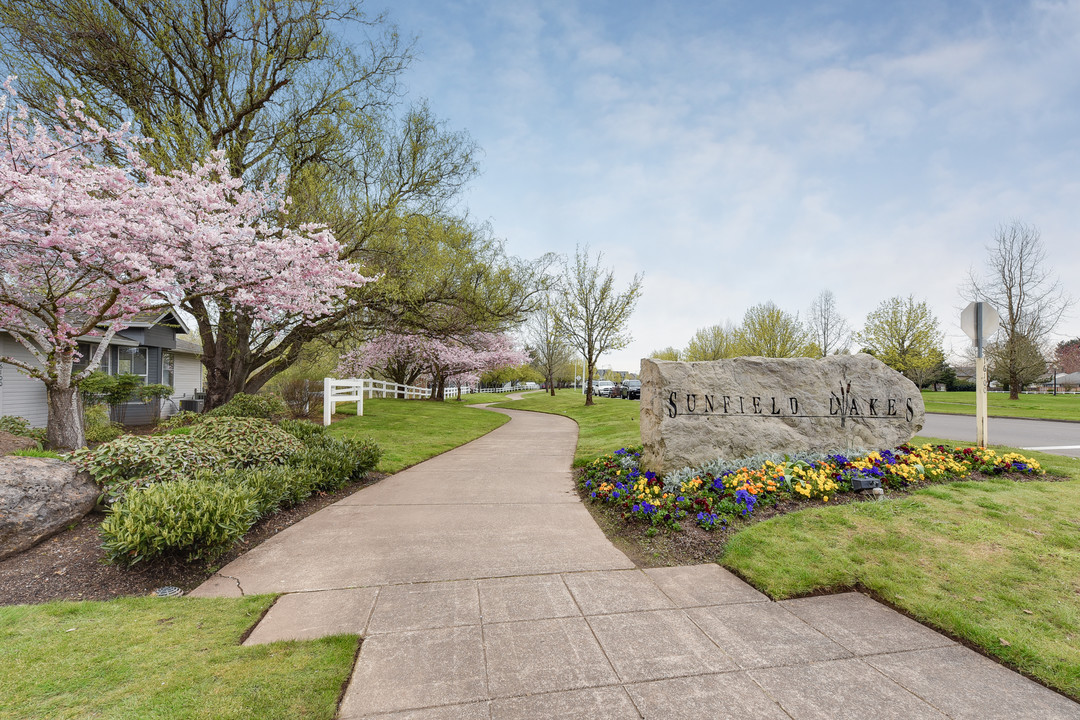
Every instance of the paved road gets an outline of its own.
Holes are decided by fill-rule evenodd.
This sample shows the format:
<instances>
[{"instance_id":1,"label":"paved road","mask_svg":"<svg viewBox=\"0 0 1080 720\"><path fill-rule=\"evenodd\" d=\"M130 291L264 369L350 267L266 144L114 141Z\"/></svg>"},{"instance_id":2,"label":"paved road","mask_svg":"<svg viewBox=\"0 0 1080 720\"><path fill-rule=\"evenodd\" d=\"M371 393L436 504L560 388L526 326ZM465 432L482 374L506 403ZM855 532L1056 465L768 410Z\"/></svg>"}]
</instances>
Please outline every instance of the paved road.
<instances>
[{"instance_id":1,"label":"paved road","mask_svg":"<svg viewBox=\"0 0 1080 720\"><path fill-rule=\"evenodd\" d=\"M397 474L307 518L230 563L192 595L208 596L284 592L246 640L247 645L357 632L364 640L338 715L339 720L703 720L724 719L801 720L811 718L1077 720L1080 706L857 592L776 603L716 564L640 570L608 541L575 495L570 471L577 435L575 422L557 416L504 410L513 420L480 439Z\"/></svg>"},{"instance_id":2,"label":"paved road","mask_svg":"<svg viewBox=\"0 0 1080 720\"><path fill-rule=\"evenodd\" d=\"M1080 423L1025 419L1001 418L990 417L988 421L988 439L991 444L998 444L1076 457L1080 457ZM927 413L925 424L919 435L975 443L975 416L969 416Z\"/></svg>"}]
</instances>

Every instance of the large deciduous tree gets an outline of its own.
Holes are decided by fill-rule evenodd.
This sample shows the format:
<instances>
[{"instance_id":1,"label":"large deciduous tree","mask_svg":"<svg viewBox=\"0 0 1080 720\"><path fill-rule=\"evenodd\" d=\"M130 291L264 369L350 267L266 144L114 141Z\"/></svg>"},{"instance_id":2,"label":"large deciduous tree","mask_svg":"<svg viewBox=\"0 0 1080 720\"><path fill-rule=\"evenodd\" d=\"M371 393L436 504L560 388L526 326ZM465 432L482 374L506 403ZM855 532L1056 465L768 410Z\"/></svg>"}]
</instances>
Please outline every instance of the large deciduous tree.
<instances>
[{"instance_id":1,"label":"large deciduous tree","mask_svg":"<svg viewBox=\"0 0 1080 720\"><path fill-rule=\"evenodd\" d=\"M1038 229L1017 220L998 227L988 251L985 276L980 277L972 270L963 293L971 300L988 301L998 310L1003 336L996 340L1000 345L999 357L1007 376L1011 399L1017 399L1032 362L1031 347L1041 347L1058 324L1073 301L1053 274Z\"/></svg>"},{"instance_id":2,"label":"large deciduous tree","mask_svg":"<svg viewBox=\"0 0 1080 720\"><path fill-rule=\"evenodd\" d=\"M572 350L566 339L557 332L552 299L546 296L543 303L528 319L524 327L524 336L527 350L532 357L533 364L543 376L550 395L555 396L555 377L572 362Z\"/></svg>"},{"instance_id":3,"label":"large deciduous tree","mask_svg":"<svg viewBox=\"0 0 1080 720\"><path fill-rule=\"evenodd\" d=\"M1020 334L1011 343L1005 338L992 340L985 348L989 380L998 382L1009 389L1011 395L1015 384L1019 393L1026 385L1048 378L1048 364L1041 347Z\"/></svg>"},{"instance_id":4,"label":"large deciduous tree","mask_svg":"<svg viewBox=\"0 0 1080 720\"><path fill-rule=\"evenodd\" d=\"M357 307L348 319L349 333L362 339L387 331L447 339L460 338L478 331L504 332L517 325L537 307L548 284L543 275L555 258L548 254L531 263L508 256L504 250L504 243L494 237L489 227L453 215L398 217L389 226L389 231L373 241L362 254L368 272L382 275L380 282L366 286L356 293Z\"/></svg>"},{"instance_id":5,"label":"large deciduous tree","mask_svg":"<svg viewBox=\"0 0 1080 720\"><path fill-rule=\"evenodd\" d=\"M678 361L682 359L683 352L671 346L661 349L652 351L649 355L650 358L659 360Z\"/></svg>"},{"instance_id":6,"label":"large deciduous tree","mask_svg":"<svg viewBox=\"0 0 1080 720\"><path fill-rule=\"evenodd\" d=\"M835 297L831 290L823 290L812 302L808 313L806 325L812 342L817 349L819 357L826 357L831 354L846 352L850 344L851 332L849 325L837 309Z\"/></svg>"},{"instance_id":7,"label":"large deciduous tree","mask_svg":"<svg viewBox=\"0 0 1080 720\"><path fill-rule=\"evenodd\" d=\"M383 17L369 17L347 0L24 0L0 5L0 61L23 75L27 102L41 113L51 113L56 95L88 97L87 113L108 125L129 119L137 131L156 140L147 152L148 164L160 172L189 167L211 151L222 151L231 176L258 182L284 174L287 191L295 200L294 219L326 221L341 243L338 257L378 266L385 244L369 254L366 249L398 231L400 218L439 213L476 171L474 143L464 134L449 131L424 104L402 108L398 81L411 59L411 47ZM346 305L327 306L321 313L281 313L272 323L235 303L192 300L183 307L195 317L202 342L208 409L227 401L236 392L253 392L296 360L310 339L340 330L352 317ZM338 32L352 31L356 44L346 43ZM109 152L116 157L123 151L110 145Z\"/></svg>"},{"instance_id":8,"label":"large deciduous tree","mask_svg":"<svg viewBox=\"0 0 1080 720\"><path fill-rule=\"evenodd\" d=\"M281 314L318 315L337 304L338 289L366 283L351 264L338 259L339 246L327 229L306 225L294 231L271 222L280 215L283 198L274 192L245 190L241 181L231 176L222 151L188 170L159 174L142 160L139 149L147 144L124 126L110 130L84 114L81 101L58 101L54 130L33 119L25 106L7 108L8 97L0 97L3 123L0 152L0 325L33 357L33 363L8 356L1 359L45 383L48 399L48 444L73 449L85 443L78 385L97 367L109 341L140 311L208 301L244 310L256 323L273 323ZM97 339L97 348L84 370L74 371L80 337ZM119 168L106 159L109 155L125 164ZM4 86L13 95L10 79Z\"/></svg>"},{"instance_id":9,"label":"large deciduous tree","mask_svg":"<svg viewBox=\"0 0 1080 720\"><path fill-rule=\"evenodd\" d=\"M623 348L630 342L631 336L627 328L641 290L641 275L635 275L629 286L621 293L615 288L614 271L602 269L602 253L597 254L595 261L591 260L588 246L577 248L574 259L565 263L554 316L557 332L566 338L585 359L586 367L585 378L593 378L598 358L605 352ZM593 406L592 382L587 382L585 406Z\"/></svg>"},{"instance_id":10,"label":"large deciduous tree","mask_svg":"<svg viewBox=\"0 0 1080 720\"><path fill-rule=\"evenodd\" d=\"M883 302L868 315L864 329L855 336L864 349L894 369L902 373L920 387L930 383L943 366L944 356L942 348L943 336L939 329L938 321L925 301L915 301L913 295L906 298L896 296Z\"/></svg>"},{"instance_id":11,"label":"large deciduous tree","mask_svg":"<svg viewBox=\"0 0 1080 720\"><path fill-rule=\"evenodd\" d=\"M780 358L786 358L803 356L809 353L809 334L796 314L787 313L770 301L750 308L745 313L742 325L739 330L739 354L744 355Z\"/></svg>"},{"instance_id":12,"label":"large deciduous tree","mask_svg":"<svg viewBox=\"0 0 1080 720\"><path fill-rule=\"evenodd\" d=\"M697 330L684 351L680 353L678 358L687 361L700 361L726 359L738 356L740 349L739 329L729 322L724 325L714 325Z\"/></svg>"}]
</instances>

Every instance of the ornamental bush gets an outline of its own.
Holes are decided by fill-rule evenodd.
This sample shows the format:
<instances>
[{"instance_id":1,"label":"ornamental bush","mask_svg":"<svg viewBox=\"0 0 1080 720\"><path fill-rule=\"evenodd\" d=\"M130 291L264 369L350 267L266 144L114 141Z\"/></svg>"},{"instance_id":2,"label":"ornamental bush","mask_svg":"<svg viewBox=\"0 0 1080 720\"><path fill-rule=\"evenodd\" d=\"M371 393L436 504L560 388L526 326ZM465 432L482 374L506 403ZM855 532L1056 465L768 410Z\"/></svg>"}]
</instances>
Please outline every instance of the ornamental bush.
<instances>
[{"instance_id":1,"label":"ornamental bush","mask_svg":"<svg viewBox=\"0 0 1080 720\"><path fill-rule=\"evenodd\" d=\"M235 485L242 485L250 489L254 494L258 513L260 517L272 514L284 508L290 507L304 501L314 492L320 481L320 476L306 469L280 465L261 468L250 468L239 470L228 470L217 477L220 481ZM206 475L213 476L213 472Z\"/></svg>"},{"instance_id":2,"label":"ornamental bush","mask_svg":"<svg viewBox=\"0 0 1080 720\"><path fill-rule=\"evenodd\" d=\"M103 404L85 406L84 413L84 430L86 442L108 442L116 439L124 433L121 425L110 420L108 407Z\"/></svg>"},{"instance_id":3,"label":"ornamental bush","mask_svg":"<svg viewBox=\"0 0 1080 720\"><path fill-rule=\"evenodd\" d=\"M369 439L358 440L333 438L324 435L314 437L298 452L291 457L290 463L293 467L310 472L319 476L318 490L336 490L351 481L360 479L369 471L375 468L381 455L381 451L376 443Z\"/></svg>"},{"instance_id":4,"label":"ornamental bush","mask_svg":"<svg viewBox=\"0 0 1080 720\"><path fill-rule=\"evenodd\" d=\"M207 443L197 441L190 436L142 436L126 435L92 449L82 448L70 454L69 459L77 468L88 472L104 489L105 502L114 503L122 499L131 489L164 482L169 482L192 477L200 469L227 464L226 456L219 448Z\"/></svg>"},{"instance_id":5,"label":"ornamental bush","mask_svg":"<svg viewBox=\"0 0 1080 720\"><path fill-rule=\"evenodd\" d=\"M154 484L192 478L201 470L280 465L305 446L291 435L277 428L270 421L254 418L206 418L183 435L124 436L93 449L81 449L71 454L70 459L79 469L87 471L105 490L104 497L107 502L114 503L121 499L132 489Z\"/></svg>"},{"instance_id":6,"label":"ornamental bush","mask_svg":"<svg viewBox=\"0 0 1080 720\"><path fill-rule=\"evenodd\" d=\"M282 420L278 425L279 428L287 432L305 444L308 444L321 438L326 437L327 431L327 427L305 420Z\"/></svg>"},{"instance_id":7,"label":"ornamental bush","mask_svg":"<svg viewBox=\"0 0 1080 720\"><path fill-rule=\"evenodd\" d=\"M283 400L279 396L272 394L261 394L257 395L242 393L238 393L227 402L206 414L211 417L233 417L260 418L276 420L286 416L288 412L288 408Z\"/></svg>"},{"instance_id":8,"label":"ornamental bush","mask_svg":"<svg viewBox=\"0 0 1080 720\"><path fill-rule=\"evenodd\" d=\"M188 427L202 420L205 416L201 413L185 410L181 410L158 424L157 429L162 432L168 432L180 428Z\"/></svg>"},{"instance_id":9,"label":"ornamental bush","mask_svg":"<svg viewBox=\"0 0 1080 720\"><path fill-rule=\"evenodd\" d=\"M177 555L188 561L214 559L244 535L257 518L257 492L245 483L232 484L202 477L149 486L132 493L113 506L101 529L106 560L113 564L131 565L153 558L166 555Z\"/></svg>"},{"instance_id":10,"label":"ornamental bush","mask_svg":"<svg viewBox=\"0 0 1080 720\"><path fill-rule=\"evenodd\" d=\"M291 435L275 426L268 420L250 417L207 417L192 427L191 432L187 435L192 441L204 443L217 449L225 456L232 467L246 467L277 464L282 464L303 447L302 443Z\"/></svg>"}]
</instances>

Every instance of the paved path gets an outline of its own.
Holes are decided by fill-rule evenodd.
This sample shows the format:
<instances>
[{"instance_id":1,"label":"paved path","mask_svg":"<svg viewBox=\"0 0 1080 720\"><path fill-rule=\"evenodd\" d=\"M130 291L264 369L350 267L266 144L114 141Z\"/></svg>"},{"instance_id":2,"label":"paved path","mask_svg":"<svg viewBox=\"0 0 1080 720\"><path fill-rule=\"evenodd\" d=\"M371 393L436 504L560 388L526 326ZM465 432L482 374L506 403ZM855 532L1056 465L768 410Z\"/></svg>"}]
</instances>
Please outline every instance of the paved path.
<instances>
[{"instance_id":1,"label":"paved path","mask_svg":"<svg viewBox=\"0 0 1080 720\"><path fill-rule=\"evenodd\" d=\"M338 719L463 720L734 718L1010 718L1080 718L1080 706L857 593L775 603L717 565L639 570L608 542L574 494L570 470L577 430L572 420L552 416L504 410L513 420L481 439L388 478L298 523L233 562L192 594L205 596L284 592L247 640L251 644L353 631L365 638Z\"/></svg>"},{"instance_id":2,"label":"paved path","mask_svg":"<svg viewBox=\"0 0 1080 720\"><path fill-rule=\"evenodd\" d=\"M1076 457L1080 457L1080 423L1032 419L988 417L988 430L989 443ZM921 435L965 442L975 443L975 416L927 413Z\"/></svg>"}]
</instances>

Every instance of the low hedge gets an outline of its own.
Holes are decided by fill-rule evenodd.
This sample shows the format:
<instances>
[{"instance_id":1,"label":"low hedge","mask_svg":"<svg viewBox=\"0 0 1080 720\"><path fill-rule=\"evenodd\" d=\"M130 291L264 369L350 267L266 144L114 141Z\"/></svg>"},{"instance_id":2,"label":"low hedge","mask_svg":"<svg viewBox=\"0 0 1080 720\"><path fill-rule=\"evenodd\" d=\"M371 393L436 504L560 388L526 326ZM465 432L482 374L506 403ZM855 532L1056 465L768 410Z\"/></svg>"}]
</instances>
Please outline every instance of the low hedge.
<instances>
[{"instance_id":1,"label":"low hedge","mask_svg":"<svg viewBox=\"0 0 1080 720\"><path fill-rule=\"evenodd\" d=\"M209 418L183 428L187 434L149 437L128 436L94 449L75 452L71 458L103 485L111 505L109 516L101 527L108 562L129 565L163 555L177 555L189 560L210 560L219 555L246 532L256 520L307 499L313 492L335 490L375 468L382 453L372 440L332 439L321 426L302 421L283 421L279 427L261 418Z\"/></svg>"},{"instance_id":2,"label":"low hedge","mask_svg":"<svg viewBox=\"0 0 1080 720\"><path fill-rule=\"evenodd\" d=\"M106 559L110 563L129 565L166 554L177 554L189 561L214 559L245 534L258 517L259 500L257 491L243 483L234 484L204 477L147 486L131 494L113 507L100 527Z\"/></svg>"}]
</instances>

